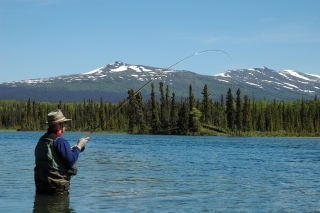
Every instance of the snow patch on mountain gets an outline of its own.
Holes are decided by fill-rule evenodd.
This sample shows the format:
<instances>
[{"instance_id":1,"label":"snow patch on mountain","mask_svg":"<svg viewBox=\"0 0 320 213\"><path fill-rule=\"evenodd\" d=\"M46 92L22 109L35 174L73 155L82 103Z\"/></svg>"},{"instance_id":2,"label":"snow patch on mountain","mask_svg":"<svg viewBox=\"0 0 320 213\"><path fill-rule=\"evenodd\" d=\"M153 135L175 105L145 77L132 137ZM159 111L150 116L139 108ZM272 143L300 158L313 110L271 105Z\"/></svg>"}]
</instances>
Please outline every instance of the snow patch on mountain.
<instances>
[{"instance_id":1,"label":"snow patch on mountain","mask_svg":"<svg viewBox=\"0 0 320 213\"><path fill-rule=\"evenodd\" d=\"M100 68L93 70L82 74L86 75L95 74L93 73L101 72L103 68L105 68L105 65L104 67L100 67Z\"/></svg>"},{"instance_id":2,"label":"snow patch on mountain","mask_svg":"<svg viewBox=\"0 0 320 213\"><path fill-rule=\"evenodd\" d=\"M294 87L294 88L298 88L298 87L292 84L290 84L285 82L283 83L287 85L291 88Z\"/></svg>"},{"instance_id":3,"label":"snow patch on mountain","mask_svg":"<svg viewBox=\"0 0 320 213\"><path fill-rule=\"evenodd\" d=\"M137 72L148 72L153 70L147 69L145 67L141 66L129 66L129 68L136 71Z\"/></svg>"},{"instance_id":4,"label":"snow patch on mountain","mask_svg":"<svg viewBox=\"0 0 320 213\"><path fill-rule=\"evenodd\" d=\"M313 77L319 78L320 81L320 75L311 74L307 74L305 75L309 75Z\"/></svg>"},{"instance_id":5,"label":"snow patch on mountain","mask_svg":"<svg viewBox=\"0 0 320 213\"><path fill-rule=\"evenodd\" d=\"M216 79L219 81L229 83L229 81L222 79Z\"/></svg>"},{"instance_id":6,"label":"snow patch on mountain","mask_svg":"<svg viewBox=\"0 0 320 213\"><path fill-rule=\"evenodd\" d=\"M227 71L227 72L220 73L213 76L220 77L231 77L229 73L231 71Z\"/></svg>"},{"instance_id":7,"label":"snow patch on mountain","mask_svg":"<svg viewBox=\"0 0 320 213\"><path fill-rule=\"evenodd\" d=\"M249 82L244 82L247 84L258 87L262 89L263 87L260 85L255 83Z\"/></svg>"},{"instance_id":8,"label":"snow patch on mountain","mask_svg":"<svg viewBox=\"0 0 320 213\"><path fill-rule=\"evenodd\" d=\"M303 76L296 71L292 70L285 70L281 73L279 74L283 75L288 74L295 77L310 81L310 79Z\"/></svg>"},{"instance_id":9,"label":"snow patch on mountain","mask_svg":"<svg viewBox=\"0 0 320 213\"><path fill-rule=\"evenodd\" d=\"M114 69L110 69L110 72L120 72L127 71L128 70L128 66L121 66L119 67Z\"/></svg>"}]
</instances>

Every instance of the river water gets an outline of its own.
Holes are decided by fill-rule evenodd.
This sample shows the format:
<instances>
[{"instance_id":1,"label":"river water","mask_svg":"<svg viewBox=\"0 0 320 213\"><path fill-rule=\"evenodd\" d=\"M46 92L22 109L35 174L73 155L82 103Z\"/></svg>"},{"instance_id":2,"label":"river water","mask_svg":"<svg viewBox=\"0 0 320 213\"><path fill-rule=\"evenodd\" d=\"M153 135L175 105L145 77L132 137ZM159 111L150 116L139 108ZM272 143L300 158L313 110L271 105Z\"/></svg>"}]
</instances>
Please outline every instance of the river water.
<instances>
[{"instance_id":1,"label":"river water","mask_svg":"<svg viewBox=\"0 0 320 213\"><path fill-rule=\"evenodd\" d=\"M320 212L320 138L280 138L258 137L222 137L137 135L95 133L77 162L78 174L72 177L70 195L57 197L35 196L35 189L33 179L34 157L34 148L38 139L44 133L38 132L20 132L0 131L0 143L1 147L0 156L0 212L115 212L256 212ZM87 133L65 133L64 137L73 145L78 139Z\"/></svg>"}]
</instances>

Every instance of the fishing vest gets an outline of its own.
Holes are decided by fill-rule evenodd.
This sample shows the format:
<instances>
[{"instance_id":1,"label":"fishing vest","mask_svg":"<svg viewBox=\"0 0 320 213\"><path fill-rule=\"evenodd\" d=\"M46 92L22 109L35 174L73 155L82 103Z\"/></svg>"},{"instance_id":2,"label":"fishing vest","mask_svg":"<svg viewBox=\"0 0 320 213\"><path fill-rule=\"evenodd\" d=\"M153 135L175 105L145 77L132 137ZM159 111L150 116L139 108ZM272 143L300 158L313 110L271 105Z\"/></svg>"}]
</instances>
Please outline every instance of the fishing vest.
<instances>
[{"instance_id":1,"label":"fishing vest","mask_svg":"<svg viewBox=\"0 0 320 213\"><path fill-rule=\"evenodd\" d=\"M55 150L54 144L58 136L54 134L46 134L41 137L36 146L35 151L35 161L36 167L34 168L35 174L34 176L36 185L36 191L54 191L58 189L64 191L69 190L70 180L70 174L68 173L68 169L63 163Z\"/></svg>"}]
</instances>

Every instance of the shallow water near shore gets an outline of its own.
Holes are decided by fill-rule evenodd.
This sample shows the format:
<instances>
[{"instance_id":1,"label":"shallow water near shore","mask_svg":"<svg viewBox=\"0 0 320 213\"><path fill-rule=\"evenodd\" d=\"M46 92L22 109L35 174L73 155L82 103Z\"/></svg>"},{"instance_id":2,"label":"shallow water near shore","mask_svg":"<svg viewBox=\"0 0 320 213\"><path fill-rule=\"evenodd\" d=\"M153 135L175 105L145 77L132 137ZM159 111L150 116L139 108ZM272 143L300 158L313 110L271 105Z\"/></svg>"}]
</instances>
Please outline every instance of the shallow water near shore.
<instances>
[{"instance_id":1,"label":"shallow water near shore","mask_svg":"<svg viewBox=\"0 0 320 213\"><path fill-rule=\"evenodd\" d=\"M0 131L1 156L0 161L0 212L158 212L320 212L320 138L279 138L257 137L212 137L190 136L132 135L95 133L77 162L78 174L71 179L71 188L69 196L64 196L56 198L35 196L35 191L33 179L34 157L34 148L38 139L44 133L38 132L18 132ZM77 139L86 135L86 133L65 133L64 136L73 146Z\"/></svg>"}]
</instances>

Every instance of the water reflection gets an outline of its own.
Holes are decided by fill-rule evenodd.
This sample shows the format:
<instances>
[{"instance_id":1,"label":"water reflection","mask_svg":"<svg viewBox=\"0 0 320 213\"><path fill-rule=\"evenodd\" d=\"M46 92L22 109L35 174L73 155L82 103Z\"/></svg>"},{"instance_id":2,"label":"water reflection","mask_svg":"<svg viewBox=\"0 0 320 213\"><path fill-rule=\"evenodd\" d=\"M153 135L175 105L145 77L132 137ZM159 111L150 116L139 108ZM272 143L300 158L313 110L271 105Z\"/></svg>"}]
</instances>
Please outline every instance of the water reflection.
<instances>
[{"instance_id":1,"label":"water reflection","mask_svg":"<svg viewBox=\"0 0 320 213\"><path fill-rule=\"evenodd\" d=\"M40 195L36 194L35 197L34 202L33 213L76 213L73 209L69 207L70 200L69 199L69 195Z\"/></svg>"}]
</instances>

